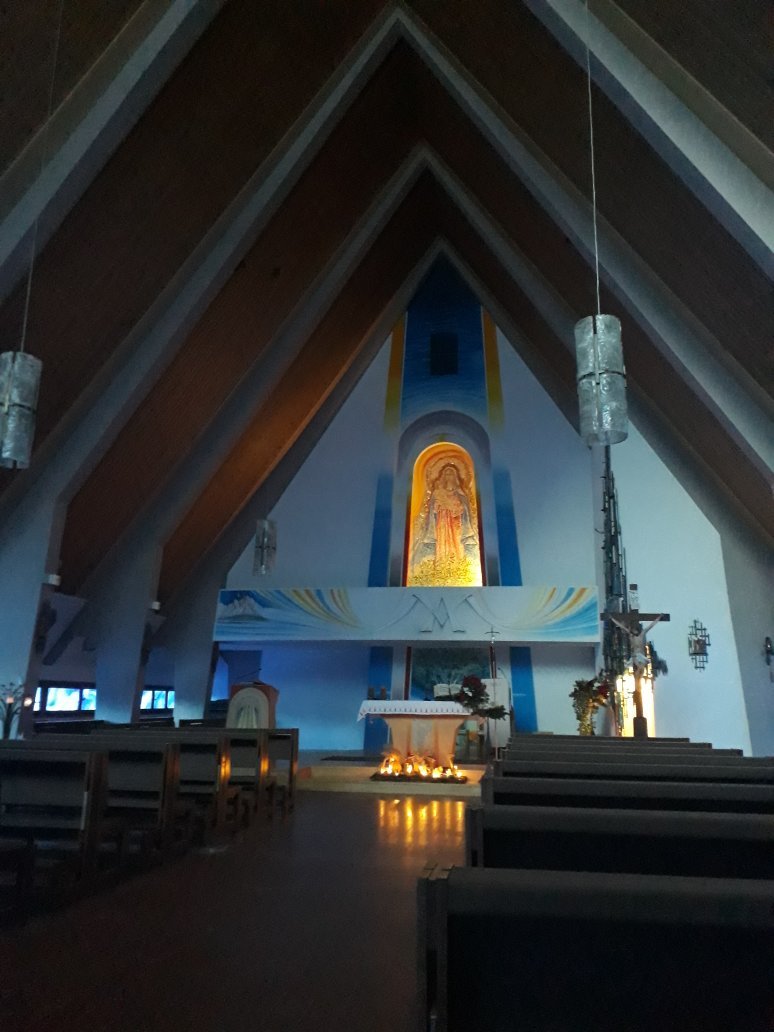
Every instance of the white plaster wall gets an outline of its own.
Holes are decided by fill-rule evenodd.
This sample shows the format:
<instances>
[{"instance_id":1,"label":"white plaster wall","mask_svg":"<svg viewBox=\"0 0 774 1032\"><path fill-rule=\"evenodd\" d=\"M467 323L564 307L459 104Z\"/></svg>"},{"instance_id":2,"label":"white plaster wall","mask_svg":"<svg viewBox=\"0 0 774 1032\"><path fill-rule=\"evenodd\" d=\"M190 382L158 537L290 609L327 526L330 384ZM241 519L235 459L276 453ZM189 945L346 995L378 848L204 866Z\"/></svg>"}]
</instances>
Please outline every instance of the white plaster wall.
<instances>
[{"instance_id":1,"label":"white plaster wall","mask_svg":"<svg viewBox=\"0 0 774 1032\"><path fill-rule=\"evenodd\" d=\"M239 588L367 586L377 480L380 471L392 469L393 457L388 452L390 440L384 431L384 408L389 356L389 341L383 347L321 438L270 514L277 521L278 535L277 556L273 571L265 576L253 575L253 546L252 541L228 574L227 587Z\"/></svg>"},{"instance_id":2,"label":"white plaster wall","mask_svg":"<svg viewBox=\"0 0 774 1032\"><path fill-rule=\"evenodd\" d=\"M581 678L590 678L595 672L595 653L593 648L584 646L540 644L531 646L530 650L532 659L538 731L559 734L577 734L577 724L569 695L575 680Z\"/></svg>"},{"instance_id":3,"label":"white plaster wall","mask_svg":"<svg viewBox=\"0 0 774 1032\"><path fill-rule=\"evenodd\" d=\"M658 679L656 702L657 733L661 736L684 736L713 743L717 747L741 748L750 752L750 739L735 640L732 626L720 536L692 499L632 425L628 439L612 449L612 463L618 491L620 515L629 581L638 583L641 610L670 613L671 622L658 625L649 636L661 657L668 662L669 674ZM697 618L710 631L709 663L704 671L695 671L687 652L688 627Z\"/></svg>"},{"instance_id":4,"label":"white plaster wall","mask_svg":"<svg viewBox=\"0 0 774 1032\"><path fill-rule=\"evenodd\" d=\"M493 437L493 461L510 469L523 584L550 584L587 585L595 583L592 481L588 451L576 433L508 341L498 332L498 337L505 416L503 433Z\"/></svg>"}]
</instances>

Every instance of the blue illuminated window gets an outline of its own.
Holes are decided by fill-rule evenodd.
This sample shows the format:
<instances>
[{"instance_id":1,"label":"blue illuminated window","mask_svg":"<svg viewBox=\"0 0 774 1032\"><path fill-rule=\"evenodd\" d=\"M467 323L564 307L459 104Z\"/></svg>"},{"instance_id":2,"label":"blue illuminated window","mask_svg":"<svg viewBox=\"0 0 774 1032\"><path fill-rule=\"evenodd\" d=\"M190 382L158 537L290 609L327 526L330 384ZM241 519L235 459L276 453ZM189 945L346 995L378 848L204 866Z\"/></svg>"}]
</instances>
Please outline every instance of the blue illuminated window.
<instances>
[{"instance_id":1,"label":"blue illuminated window","mask_svg":"<svg viewBox=\"0 0 774 1032\"><path fill-rule=\"evenodd\" d=\"M93 684L85 684L81 682L59 682L43 681L37 688L35 696L34 711L40 713L72 713L81 711L92 712L96 710L97 693Z\"/></svg>"},{"instance_id":2,"label":"blue illuminated window","mask_svg":"<svg viewBox=\"0 0 774 1032\"><path fill-rule=\"evenodd\" d=\"M173 689L153 687L144 689L141 694L140 707L141 711L152 711L169 710L174 708L174 701L175 693Z\"/></svg>"},{"instance_id":3,"label":"blue illuminated window","mask_svg":"<svg viewBox=\"0 0 774 1032\"><path fill-rule=\"evenodd\" d=\"M49 686L47 695L46 708L47 712L67 712L78 711L80 708L81 688L77 687Z\"/></svg>"}]
</instances>

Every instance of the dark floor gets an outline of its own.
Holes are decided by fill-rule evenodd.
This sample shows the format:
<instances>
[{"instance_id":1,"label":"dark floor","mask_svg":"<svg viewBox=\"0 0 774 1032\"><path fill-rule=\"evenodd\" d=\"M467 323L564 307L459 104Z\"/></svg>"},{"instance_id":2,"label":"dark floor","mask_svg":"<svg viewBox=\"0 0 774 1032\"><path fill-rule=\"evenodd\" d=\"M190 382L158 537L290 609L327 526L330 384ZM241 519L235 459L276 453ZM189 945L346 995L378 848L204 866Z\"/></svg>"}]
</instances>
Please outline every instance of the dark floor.
<instances>
[{"instance_id":1,"label":"dark floor","mask_svg":"<svg viewBox=\"0 0 774 1032\"><path fill-rule=\"evenodd\" d=\"M0 937L0 1031L5 1032L102 1032L155 1032L161 1030L236 1032L325 1032L338 1029L350 1032L414 1032L416 980L415 882L426 861L463 862L464 802L457 799L395 798L339 793L300 793L295 814L285 822L251 830L224 852L207 855L191 854L58 912L40 917Z\"/></svg>"}]
</instances>

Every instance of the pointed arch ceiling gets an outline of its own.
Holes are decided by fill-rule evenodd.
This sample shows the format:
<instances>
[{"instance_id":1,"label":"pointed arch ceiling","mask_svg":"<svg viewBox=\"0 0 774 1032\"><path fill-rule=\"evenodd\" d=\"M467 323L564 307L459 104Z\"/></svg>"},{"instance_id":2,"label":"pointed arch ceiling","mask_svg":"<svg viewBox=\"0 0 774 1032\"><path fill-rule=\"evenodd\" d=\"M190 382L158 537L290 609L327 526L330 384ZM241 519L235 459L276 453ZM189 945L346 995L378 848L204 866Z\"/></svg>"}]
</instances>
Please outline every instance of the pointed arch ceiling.
<instances>
[{"instance_id":1,"label":"pointed arch ceiling","mask_svg":"<svg viewBox=\"0 0 774 1032\"><path fill-rule=\"evenodd\" d=\"M326 274L404 174L406 183L363 240L331 297L292 352L274 363L271 395L246 414L243 427L223 447L218 471L203 476L158 530L164 549L159 596L168 599L294 442L362 348L378 316L435 242L445 240L522 335L544 382L572 408L573 359L541 303L522 289L514 266L526 262L571 317L592 310L593 288L588 262L562 219L526 185L512 156L464 100L464 87L473 89L497 124L518 135L546 167L545 174L582 201L589 193L583 72L525 4L481 0L474 17L466 3L414 0L403 8L419 21L419 36L388 35L350 84L328 125L316 135L253 227L252 244L112 438L105 437L79 483L73 481L61 554L64 589L83 592L105 556L154 503L162 503L176 474L211 430L250 373L261 369ZM40 257L30 343L45 362L37 447L53 449L74 407L100 375L119 374L124 342L198 249L203 249L244 187L291 150L313 111L353 65L358 46L377 36L391 7L373 0L332 6L311 34L304 6L231 0L68 215ZM772 396L770 285L761 269L602 92L595 89L600 209L610 231L638 255L644 270L742 387ZM770 475L656 333L630 317L624 332L630 383L764 533L774 536ZM19 287L0 309L0 337L12 339L20 318L22 291ZM431 44L452 69L445 78L416 40ZM602 305L620 312L621 299L605 287ZM648 17L630 0L627 14L646 23ZM750 88L749 78L728 90L737 98Z\"/></svg>"}]
</instances>

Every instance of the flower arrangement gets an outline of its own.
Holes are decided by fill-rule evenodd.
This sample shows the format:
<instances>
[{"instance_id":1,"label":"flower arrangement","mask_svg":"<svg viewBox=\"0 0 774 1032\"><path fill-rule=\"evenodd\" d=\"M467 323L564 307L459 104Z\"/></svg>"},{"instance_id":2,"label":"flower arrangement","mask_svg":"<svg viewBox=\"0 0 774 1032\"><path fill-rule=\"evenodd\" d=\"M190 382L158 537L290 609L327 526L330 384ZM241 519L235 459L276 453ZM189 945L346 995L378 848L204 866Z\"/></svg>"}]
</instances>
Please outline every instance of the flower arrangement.
<instances>
[{"instance_id":1,"label":"flower arrangement","mask_svg":"<svg viewBox=\"0 0 774 1032\"><path fill-rule=\"evenodd\" d=\"M489 697L481 678L471 674L464 677L459 690L448 698L461 704L473 715L496 720L504 718L506 714L505 706L500 705L494 706L490 705Z\"/></svg>"},{"instance_id":2,"label":"flower arrangement","mask_svg":"<svg viewBox=\"0 0 774 1032\"><path fill-rule=\"evenodd\" d=\"M574 688L569 694L573 702L573 707L578 724L579 734L585 736L594 735L593 717L600 707L609 704L612 689L610 683L601 672L590 680L579 679L574 682Z\"/></svg>"}]
</instances>

